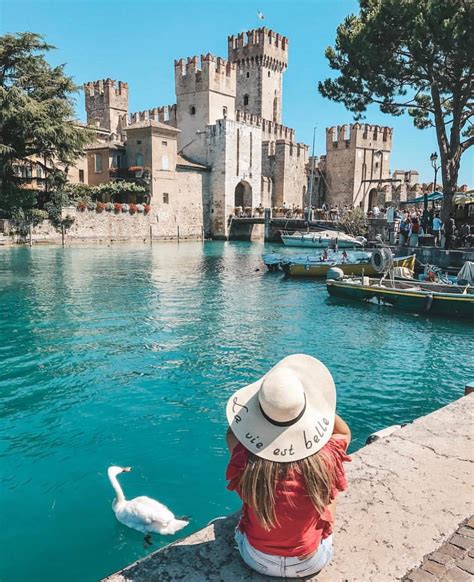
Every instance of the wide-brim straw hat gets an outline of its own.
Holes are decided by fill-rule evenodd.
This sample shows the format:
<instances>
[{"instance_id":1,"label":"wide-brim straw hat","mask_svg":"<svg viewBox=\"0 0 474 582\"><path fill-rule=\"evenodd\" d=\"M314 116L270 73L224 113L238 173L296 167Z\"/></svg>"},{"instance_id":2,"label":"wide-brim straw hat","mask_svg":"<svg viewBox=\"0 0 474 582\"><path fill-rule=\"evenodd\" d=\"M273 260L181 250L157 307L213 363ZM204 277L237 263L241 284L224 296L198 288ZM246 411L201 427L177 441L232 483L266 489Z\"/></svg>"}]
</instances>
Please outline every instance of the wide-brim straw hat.
<instances>
[{"instance_id":1,"label":"wide-brim straw hat","mask_svg":"<svg viewBox=\"0 0 474 582\"><path fill-rule=\"evenodd\" d=\"M226 408L226 416L231 429L240 443L257 456L271 461L288 462L301 460L319 451L328 441L332 434L335 420L336 400L336 390L334 381L329 371L323 363L309 355L295 354L284 358L259 380L236 391L228 401Z\"/></svg>"}]
</instances>

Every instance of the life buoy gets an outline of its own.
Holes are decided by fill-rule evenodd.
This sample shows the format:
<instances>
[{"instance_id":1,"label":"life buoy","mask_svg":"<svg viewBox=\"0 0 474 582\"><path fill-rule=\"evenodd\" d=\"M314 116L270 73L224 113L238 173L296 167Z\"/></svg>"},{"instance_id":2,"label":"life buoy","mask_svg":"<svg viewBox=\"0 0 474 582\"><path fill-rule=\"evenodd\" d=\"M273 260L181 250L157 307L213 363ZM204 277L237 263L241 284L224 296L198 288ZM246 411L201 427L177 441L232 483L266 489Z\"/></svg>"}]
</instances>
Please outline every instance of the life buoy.
<instances>
[{"instance_id":1,"label":"life buoy","mask_svg":"<svg viewBox=\"0 0 474 582\"><path fill-rule=\"evenodd\" d=\"M393 263L393 256L390 250L386 248L382 248L373 250L371 257L371 264L374 269L377 273L382 273L385 271L389 270Z\"/></svg>"}]
</instances>

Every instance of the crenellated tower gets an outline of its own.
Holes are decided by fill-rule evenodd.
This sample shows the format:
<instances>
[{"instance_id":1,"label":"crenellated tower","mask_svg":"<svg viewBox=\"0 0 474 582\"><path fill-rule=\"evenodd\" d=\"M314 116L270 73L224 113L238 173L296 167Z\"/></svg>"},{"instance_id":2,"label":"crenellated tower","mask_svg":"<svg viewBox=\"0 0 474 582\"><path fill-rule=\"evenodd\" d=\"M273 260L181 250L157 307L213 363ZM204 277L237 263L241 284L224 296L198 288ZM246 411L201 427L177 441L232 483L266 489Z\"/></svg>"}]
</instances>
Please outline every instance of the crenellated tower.
<instances>
[{"instance_id":1,"label":"crenellated tower","mask_svg":"<svg viewBox=\"0 0 474 582\"><path fill-rule=\"evenodd\" d=\"M237 68L237 86L236 109L258 115L265 119L281 124L282 116L282 77L288 63L288 39L285 37L266 28L260 28L228 37L228 58L230 62L235 64Z\"/></svg>"},{"instance_id":2,"label":"crenellated tower","mask_svg":"<svg viewBox=\"0 0 474 582\"><path fill-rule=\"evenodd\" d=\"M327 201L334 204L359 206L366 210L372 208L375 203L383 205L391 200L390 163L390 155L392 147L392 128L383 126L354 123L356 124L326 128L326 176L328 188Z\"/></svg>"},{"instance_id":3,"label":"crenellated tower","mask_svg":"<svg viewBox=\"0 0 474 582\"><path fill-rule=\"evenodd\" d=\"M99 127L117 135L121 134L121 117L128 114L128 83L113 80L108 78L107 79L90 82L84 84L85 101L88 125Z\"/></svg>"},{"instance_id":4,"label":"crenellated tower","mask_svg":"<svg viewBox=\"0 0 474 582\"><path fill-rule=\"evenodd\" d=\"M213 125L219 118L235 119L236 71L236 67L226 60L209 54L201 55L200 62L197 56L175 61L175 81L177 104L176 114L178 127L181 131L178 138L178 150L182 149L184 154L190 155L195 148L200 132L205 132L207 125Z\"/></svg>"}]
</instances>

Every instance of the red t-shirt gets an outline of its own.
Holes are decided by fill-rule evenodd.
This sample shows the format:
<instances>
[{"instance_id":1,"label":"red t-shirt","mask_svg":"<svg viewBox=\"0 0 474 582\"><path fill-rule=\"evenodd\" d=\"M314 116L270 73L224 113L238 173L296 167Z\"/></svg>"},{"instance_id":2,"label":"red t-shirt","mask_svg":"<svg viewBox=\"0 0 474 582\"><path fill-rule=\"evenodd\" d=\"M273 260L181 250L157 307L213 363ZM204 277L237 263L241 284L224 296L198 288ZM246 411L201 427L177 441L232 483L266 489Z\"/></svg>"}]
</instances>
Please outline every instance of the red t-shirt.
<instances>
[{"instance_id":1,"label":"red t-shirt","mask_svg":"<svg viewBox=\"0 0 474 582\"><path fill-rule=\"evenodd\" d=\"M307 495L303 476L291 471L286 480L278 482L276 489L276 515L279 525L268 531L261 527L253 511L247 504L243 503L242 514L239 524L240 531L245 533L251 546L260 551L268 554L289 557L295 557L309 554L318 548L321 540L327 538L332 532L332 517L327 507L321 515L316 510ZM343 440L338 440L331 438L323 448L329 458L333 461L335 470L335 480L331 500L335 498L338 492L346 489L347 483L343 466L343 461L350 461L350 457L346 453L347 443ZM240 495L240 481L242 473L246 466L249 452L240 442L234 449L226 473L226 478L229 482L227 489L236 491Z\"/></svg>"}]
</instances>

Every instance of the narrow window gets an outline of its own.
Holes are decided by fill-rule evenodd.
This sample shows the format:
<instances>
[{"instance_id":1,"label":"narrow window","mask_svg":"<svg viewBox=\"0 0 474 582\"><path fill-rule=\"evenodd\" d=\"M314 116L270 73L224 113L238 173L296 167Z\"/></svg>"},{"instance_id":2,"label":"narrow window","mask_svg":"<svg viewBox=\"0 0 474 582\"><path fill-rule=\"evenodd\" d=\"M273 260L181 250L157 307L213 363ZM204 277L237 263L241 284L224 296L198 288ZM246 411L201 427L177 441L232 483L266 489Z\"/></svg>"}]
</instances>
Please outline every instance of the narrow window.
<instances>
[{"instance_id":1,"label":"narrow window","mask_svg":"<svg viewBox=\"0 0 474 582\"><path fill-rule=\"evenodd\" d=\"M223 117L226 118L227 118L228 109L225 105L223 108Z\"/></svg>"},{"instance_id":2,"label":"narrow window","mask_svg":"<svg viewBox=\"0 0 474 582\"><path fill-rule=\"evenodd\" d=\"M272 76L271 75L271 73L269 70L268 72L268 77Z\"/></svg>"},{"instance_id":3,"label":"narrow window","mask_svg":"<svg viewBox=\"0 0 474 582\"><path fill-rule=\"evenodd\" d=\"M250 132L250 169L252 169L252 159L253 151L252 153L253 139L252 132Z\"/></svg>"},{"instance_id":4,"label":"narrow window","mask_svg":"<svg viewBox=\"0 0 474 582\"><path fill-rule=\"evenodd\" d=\"M102 172L102 154L96 153L95 156L95 172L98 173Z\"/></svg>"},{"instance_id":5,"label":"narrow window","mask_svg":"<svg viewBox=\"0 0 474 582\"><path fill-rule=\"evenodd\" d=\"M169 160L167 155L162 155L161 158L161 169L166 171L169 170Z\"/></svg>"},{"instance_id":6,"label":"narrow window","mask_svg":"<svg viewBox=\"0 0 474 582\"><path fill-rule=\"evenodd\" d=\"M243 97L243 105L246 106L248 105L249 101L249 95L247 94L246 93Z\"/></svg>"},{"instance_id":7,"label":"narrow window","mask_svg":"<svg viewBox=\"0 0 474 582\"><path fill-rule=\"evenodd\" d=\"M119 154L117 154L116 159L116 168L121 168L122 166L122 156Z\"/></svg>"},{"instance_id":8,"label":"narrow window","mask_svg":"<svg viewBox=\"0 0 474 582\"><path fill-rule=\"evenodd\" d=\"M239 173L239 167L240 147L240 131L241 130L237 129L237 151L236 170L236 174L238 177Z\"/></svg>"},{"instance_id":9,"label":"narrow window","mask_svg":"<svg viewBox=\"0 0 474 582\"><path fill-rule=\"evenodd\" d=\"M195 115L196 111L196 109L194 105L190 106L190 113L191 115Z\"/></svg>"},{"instance_id":10,"label":"narrow window","mask_svg":"<svg viewBox=\"0 0 474 582\"><path fill-rule=\"evenodd\" d=\"M246 78L249 78L250 77L250 73L248 71L246 74Z\"/></svg>"},{"instance_id":11,"label":"narrow window","mask_svg":"<svg viewBox=\"0 0 474 582\"><path fill-rule=\"evenodd\" d=\"M137 140L136 144L137 142L137 145L141 145L141 140Z\"/></svg>"},{"instance_id":12,"label":"narrow window","mask_svg":"<svg viewBox=\"0 0 474 582\"><path fill-rule=\"evenodd\" d=\"M169 204L169 194L167 193L163 193L163 203L165 204Z\"/></svg>"},{"instance_id":13,"label":"narrow window","mask_svg":"<svg viewBox=\"0 0 474 582\"><path fill-rule=\"evenodd\" d=\"M138 166L143 166L143 154L140 152L136 152L135 159L135 165Z\"/></svg>"},{"instance_id":14,"label":"narrow window","mask_svg":"<svg viewBox=\"0 0 474 582\"><path fill-rule=\"evenodd\" d=\"M80 183L84 183L84 170L81 170L80 168L79 173L79 181Z\"/></svg>"},{"instance_id":15,"label":"narrow window","mask_svg":"<svg viewBox=\"0 0 474 582\"><path fill-rule=\"evenodd\" d=\"M167 141L162 141L162 146L167 146L167 144L168 146Z\"/></svg>"}]
</instances>

